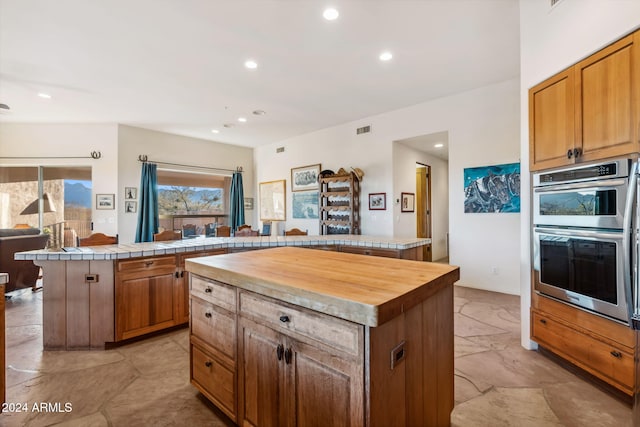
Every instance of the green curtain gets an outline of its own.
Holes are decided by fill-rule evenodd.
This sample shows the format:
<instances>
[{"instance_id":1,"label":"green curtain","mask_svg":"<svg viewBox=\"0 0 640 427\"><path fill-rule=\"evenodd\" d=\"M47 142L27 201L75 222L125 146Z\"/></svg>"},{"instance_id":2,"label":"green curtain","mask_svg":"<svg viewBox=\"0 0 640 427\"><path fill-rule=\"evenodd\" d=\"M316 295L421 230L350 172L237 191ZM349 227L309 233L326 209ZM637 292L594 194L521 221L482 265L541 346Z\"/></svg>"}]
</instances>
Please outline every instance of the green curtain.
<instances>
[{"instance_id":1,"label":"green curtain","mask_svg":"<svg viewBox=\"0 0 640 427\"><path fill-rule=\"evenodd\" d=\"M157 165L145 162L142 165L140 189L140 200L139 198L140 207L138 215L138 221L136 233L136 238L135 242L152 242L154 234L158 232L159 223L158 204L157 175Z\"/></svg>"},{"instance_id":2,"label":"green curtain","mask_svg":"<svg viewBox=\"0 0 640 427\"><path fill-rule=\"evenodd\" d=\"M242 176L241 172L234 172L232 179L230 191L230 227L234 232L238 226L245 224L244 207L244 197Z\"/></svg>"}]
</instances>

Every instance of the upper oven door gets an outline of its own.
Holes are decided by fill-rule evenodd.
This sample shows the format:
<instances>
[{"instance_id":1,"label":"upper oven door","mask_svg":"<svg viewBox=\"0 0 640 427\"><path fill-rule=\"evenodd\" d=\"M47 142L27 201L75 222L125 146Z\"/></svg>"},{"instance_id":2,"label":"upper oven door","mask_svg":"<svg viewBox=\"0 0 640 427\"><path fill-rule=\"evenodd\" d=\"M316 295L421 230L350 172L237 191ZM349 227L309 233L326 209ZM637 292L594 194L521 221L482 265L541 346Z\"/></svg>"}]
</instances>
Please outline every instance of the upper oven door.
<instances>
[{"instance_id":1,"label":"upper oven door","mask_svg":"<svg viewBox=\"0 0 640 427\"><path fill-rule=\"evenodd\" d=\"M537 226L544 225L616 229L622 229L624 224L624 212L628 189L628 178L623 178L609 179L569 184L552 185L534 188L533 201L533 223Z\"/></svg>"}]
</instances>

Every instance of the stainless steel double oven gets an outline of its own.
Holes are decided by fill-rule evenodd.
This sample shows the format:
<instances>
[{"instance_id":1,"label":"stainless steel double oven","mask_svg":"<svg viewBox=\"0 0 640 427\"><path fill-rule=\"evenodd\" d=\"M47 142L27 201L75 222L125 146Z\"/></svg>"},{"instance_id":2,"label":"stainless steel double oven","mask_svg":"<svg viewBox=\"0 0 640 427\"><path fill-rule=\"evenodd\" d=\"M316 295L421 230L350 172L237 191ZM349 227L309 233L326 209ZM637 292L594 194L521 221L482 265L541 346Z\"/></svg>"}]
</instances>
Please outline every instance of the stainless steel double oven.
<instances>
[{"instance_id":1,"label":"stainless steel double oven","mask_svg":"<svg viewBox=\"0 0 640 427\"><path fill-rule=\"evenodd\" d=\"M630 283L635 257L631 242L633 218L635 214L635 165L631 159L625 158L533 174L533 247L534 289L538 292L578 306L624 323L629 322L631 304Z\"/></svg>"}]
</instances>

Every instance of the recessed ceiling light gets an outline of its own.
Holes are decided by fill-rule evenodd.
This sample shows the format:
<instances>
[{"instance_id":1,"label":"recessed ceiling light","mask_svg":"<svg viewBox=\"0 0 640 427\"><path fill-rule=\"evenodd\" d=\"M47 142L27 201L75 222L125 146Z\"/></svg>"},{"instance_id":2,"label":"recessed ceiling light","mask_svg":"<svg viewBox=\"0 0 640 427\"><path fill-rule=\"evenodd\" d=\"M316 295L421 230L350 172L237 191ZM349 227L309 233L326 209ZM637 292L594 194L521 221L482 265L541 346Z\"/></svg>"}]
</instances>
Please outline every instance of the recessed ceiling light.
<instances>
[{"instance_id":1,"label":"recessed ceiling light","mask_svg":"<svg viewBox=\"0 0 640 427\"><path fill-rule=\"evenodd\" d=\"M46 93L38 93L37 95L42 98L47 99L51 99L51 95Z\"/></svg>"},{"instance_id":2,"label":"recessed ceiling light","mask_svg":"<svg viewBox=\"0 0 640 427\"><path fill-rule=\"evenodd\" d=\"M239 120L237 121L243 123L247 122L247 119L244 117L240 117L236 120Z\"/></svg>"},{"instance_id":3,"label":"recessed ceiling light","mask_svg":"<svg viewBox=\"0 0 640 427\"><path fill-rule=\"evenodd\" d=\"M246 60L244 64L246 68L251 69L255 69L259 66L258 65L254 60Z\"/></svg>"},{"instance_id":4,"label":"recessed ceiling light","mask_svg":"<svg viewBox=\"0 0 640 427\"><path fill-rule=\"evenodd\" d=\"M254 110L253 113L255 115L259 115L257 116L264 115L267 113L263 110Z\"/></svg>"},{"instance_id":5,"label":"recessed ceiling light","mask_svg":"<svg viewBox=\"0 0 640 427\"><path fill-rule=\"evenodd\" d=\"M338 18L339 14L339 12L334 8L326 8L323 13L323 17L327 20L332 21Z\"/></svg>"},{"instance_id":6,"label":"recessed ceiling light","mask_svg":"<svg viewBox=\"0 0 640 427\"><path fill-rule=\"evenodd\" d=\"M390 52L386 51L379 55L379 59L382 61L387 61L391 60L393 56Z\"/></svg>"},{"instance_id":7,"label":"recessed ceiling light","mask_svg":"<svg viewBox=\"0 0 640 427\"><path fill-rule=\"evenodd\" d=\"M445 145L442 143L438 143L433 146L436 148L441 148Z\"/></svg>"},{"instance_id":8,"label":"recessed ceiling light","mask_svg":"<svg viewBox=\"0 0 640 427\"><path fill-rule=\"evenodd\" d=\"M220 131L216 129L212 129L211 132L215 134L218 134L219 132Z\"/></svg>"}]
</instances>

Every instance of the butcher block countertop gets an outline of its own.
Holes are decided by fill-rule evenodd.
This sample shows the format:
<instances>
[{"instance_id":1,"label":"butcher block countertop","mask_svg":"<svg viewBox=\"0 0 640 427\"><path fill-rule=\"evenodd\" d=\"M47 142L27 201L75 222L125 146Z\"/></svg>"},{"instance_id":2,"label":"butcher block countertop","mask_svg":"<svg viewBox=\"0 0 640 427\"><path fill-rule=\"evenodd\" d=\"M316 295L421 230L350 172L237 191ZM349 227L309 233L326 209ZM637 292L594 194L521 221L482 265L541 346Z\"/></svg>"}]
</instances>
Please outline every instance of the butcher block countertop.
<instances>
[{"instance_id":1,"label":"butcher block countertop","mask_svg":"<svg viewBox=\"0 0 640 427\"><path fill-rule=\"evenodd\" d=\"M425 300L441 289L459 280L459 267L444 264L369 256L292 247L276 248L190 259L186 260L186 270L198 275L283 301L364 325L374 327L381 325Z\"/></svg>"}]
</instances>

